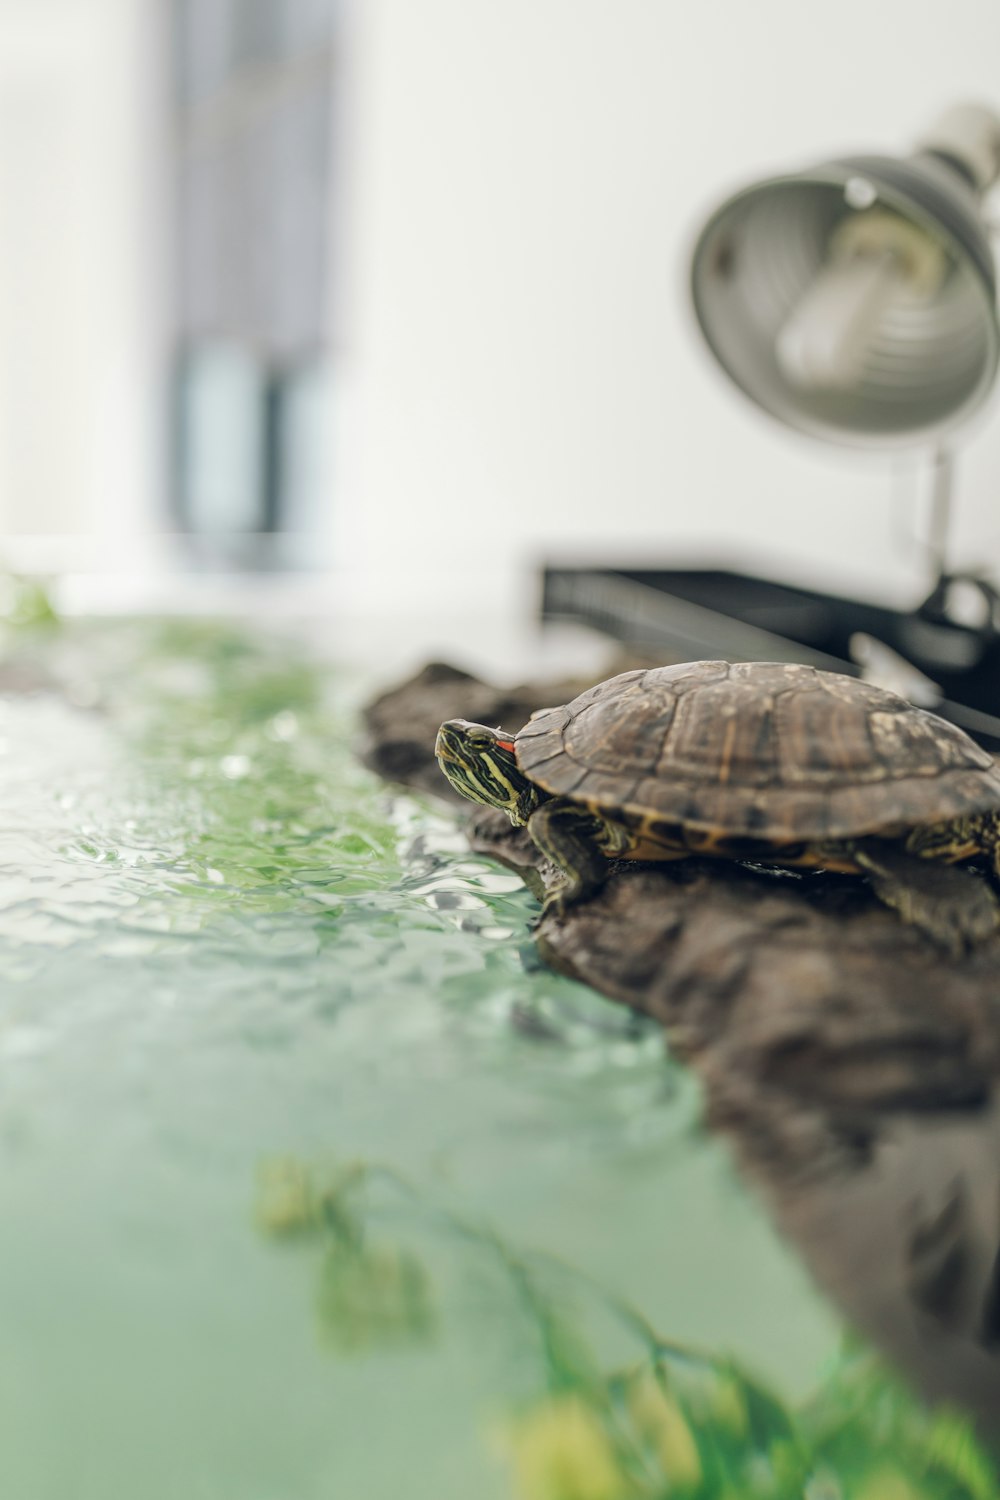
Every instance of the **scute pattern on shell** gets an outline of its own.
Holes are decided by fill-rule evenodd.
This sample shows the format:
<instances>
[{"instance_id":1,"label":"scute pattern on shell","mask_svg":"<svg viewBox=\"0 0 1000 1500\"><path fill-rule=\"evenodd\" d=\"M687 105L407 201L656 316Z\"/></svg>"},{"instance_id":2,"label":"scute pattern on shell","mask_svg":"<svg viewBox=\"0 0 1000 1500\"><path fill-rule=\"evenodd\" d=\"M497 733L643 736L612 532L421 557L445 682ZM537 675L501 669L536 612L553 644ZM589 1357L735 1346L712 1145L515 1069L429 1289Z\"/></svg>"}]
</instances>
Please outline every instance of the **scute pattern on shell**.
<instances>
[{"instance_id":1,"label":"scute pattern on shell","mask_svg":"<svg viewBox=\"0 0 1000 1500\"><path fill-rule=\"evenodd\" d=\"M896 834L909 827L1000 809L1000 774L991 757L960 729L888 692L850 677L796 664L699 662L625 673L588 690L570 704L537 713L516 738L518 764L543 790L665 830L679 827L711 837L750 837L766 843Z\"/></svg>"}]
</instances>

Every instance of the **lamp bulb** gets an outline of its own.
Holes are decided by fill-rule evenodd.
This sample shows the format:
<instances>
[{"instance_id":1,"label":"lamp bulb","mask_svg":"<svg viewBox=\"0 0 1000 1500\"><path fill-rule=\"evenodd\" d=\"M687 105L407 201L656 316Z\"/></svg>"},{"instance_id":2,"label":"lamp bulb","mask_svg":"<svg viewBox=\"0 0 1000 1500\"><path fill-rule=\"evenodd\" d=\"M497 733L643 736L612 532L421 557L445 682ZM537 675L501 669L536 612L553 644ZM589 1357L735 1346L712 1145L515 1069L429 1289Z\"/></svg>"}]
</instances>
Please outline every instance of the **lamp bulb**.
<instances>
[{"instance_id":1,"label":"lamp bulb","mask_svg":"<svg viewBox=\"0 0 1000 1500\"><path fill-rule=\"evenodd\" d=\"M901 296L927 297L937 290L947 269L944 250L924 231L898 215L876 208L846 217L835 230L828 248L828 258L777 334L775 349L778 364L788 380L802 389L839 391L852 388L862 377L870 344L890 306Z\"/></svg>"}]
</instances>

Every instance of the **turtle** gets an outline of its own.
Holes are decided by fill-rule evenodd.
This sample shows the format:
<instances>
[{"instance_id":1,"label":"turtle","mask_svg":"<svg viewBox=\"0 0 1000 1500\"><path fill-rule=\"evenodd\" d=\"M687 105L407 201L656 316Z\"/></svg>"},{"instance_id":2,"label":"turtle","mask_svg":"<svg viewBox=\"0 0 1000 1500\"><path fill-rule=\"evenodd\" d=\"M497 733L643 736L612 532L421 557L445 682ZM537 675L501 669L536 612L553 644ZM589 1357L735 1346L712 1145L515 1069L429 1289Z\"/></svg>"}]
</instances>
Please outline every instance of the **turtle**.
<instances>
[{"instance_id":1,"label":"turtle","mask_svg":"<svg viewBox=\"0 0 1000 1500\"><path fill-rule=\"evenodd\" d=\"M606 880L610 859L672 861L703 855L778 867L822 869L867 877L877 896L908 922L953 952L986 940L1000 926L1000 903L990 882L958 865L979 858L1000 883L1000 771L990 755L957 726L891 692L854 677L798 663L710 660L626 671L593 686L563 706L538 710L516 734L457 718L442 723L434 747L439 766L453 787L464 797L505 811L562 873L544 905L558 914L596 894Z\"/></svg>"}]
</instances>

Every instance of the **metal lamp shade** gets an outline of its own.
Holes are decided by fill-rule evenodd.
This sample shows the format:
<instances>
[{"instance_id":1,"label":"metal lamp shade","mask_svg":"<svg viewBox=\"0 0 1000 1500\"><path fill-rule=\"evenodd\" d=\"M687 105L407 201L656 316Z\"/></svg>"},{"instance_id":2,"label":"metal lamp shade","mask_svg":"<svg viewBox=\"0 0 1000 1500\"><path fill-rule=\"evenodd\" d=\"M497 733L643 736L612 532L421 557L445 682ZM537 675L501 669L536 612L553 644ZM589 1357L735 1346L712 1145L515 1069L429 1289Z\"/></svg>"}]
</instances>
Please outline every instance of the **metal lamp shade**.
<instances>
[{"instance_id":1,"label":"metal lamp shade","mask_svg":"<svg viewBox=\"0 0 1000 1500\"><path fill-rule=\"evenodd\" d=\"M990 393L1000 355L995 267L976 192L959 164L931 151L908 158L862 156L839 159L798 174L774 178L737 194L717 210L702 232L693 257L692 294L701 329L721 366L752 400L787 425L820 438L868 448L888 448L938 440L972 415ZM831 241L842 221L871 203L900 216L934 240L944 254L944 273L933 295L922 297L901 292L879 314L867 338L862 369L846 389L812 389L796 383L783 371L776 354L776 339L827 263Z\"/></svg>"}]
</instances>

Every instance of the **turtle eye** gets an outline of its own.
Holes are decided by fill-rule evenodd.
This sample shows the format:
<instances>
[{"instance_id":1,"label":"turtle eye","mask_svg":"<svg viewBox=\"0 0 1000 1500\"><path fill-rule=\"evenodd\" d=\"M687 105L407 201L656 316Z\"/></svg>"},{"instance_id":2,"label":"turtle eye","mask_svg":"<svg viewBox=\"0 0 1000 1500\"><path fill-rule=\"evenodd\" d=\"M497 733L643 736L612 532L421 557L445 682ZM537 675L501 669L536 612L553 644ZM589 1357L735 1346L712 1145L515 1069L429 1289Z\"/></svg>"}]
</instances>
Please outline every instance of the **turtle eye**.
<instances>
[{"instance_id":1,"label":"turtle eye","mask_svg":"<svg viewBox=\"0 0 1000 1500\"><path fill-rule=\"evenodd\" d=\"M493 732L488 729L478 726L474 726L467 731L467 738L469 742L474 745L484 746L492 743L494 739Z\"/></svg>"}]
</instances>

